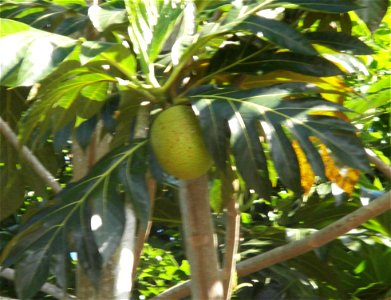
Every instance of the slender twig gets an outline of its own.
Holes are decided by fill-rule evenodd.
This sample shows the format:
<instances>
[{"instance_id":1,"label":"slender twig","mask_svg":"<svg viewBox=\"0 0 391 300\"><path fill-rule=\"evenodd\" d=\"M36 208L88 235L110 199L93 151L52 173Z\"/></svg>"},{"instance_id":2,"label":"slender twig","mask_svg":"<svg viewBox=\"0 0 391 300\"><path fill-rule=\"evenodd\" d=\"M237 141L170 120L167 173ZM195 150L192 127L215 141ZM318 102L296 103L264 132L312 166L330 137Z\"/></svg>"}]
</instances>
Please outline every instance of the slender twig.
<instances>
[{"instance_id":1,"label":"slender twig","mask_svg":"<svg viewBox=\"0 0 391 300\"><path fill-rule=\"evenodd\" d=\"M391 193L389 190L387 193L369 203L367 206L364 206L349 214L330 225L316 232L305 238L274 249L241 262L237 266L237 273L239 277L254 273L271 266L285 261L311 251L324 245L362 224L368 220L373 218L391 209ZM171 299L169 300L180 299L186 297L190 294L191 281L186 281L167 290L153 299L156 300Z\"/></svg>"},{"instance_id":2,"label":"slender twig","mask_svg":"<svg viewBox=\"0 0 391 300\"><path fill-rule=\"evenodd\" d=\"M75 297L67 294L60 288L54 285L49 283L45 283L41 288L41 291L45 293L58 299L75 299ZM14 270L10 268L4 268L0 273L0 277L2 277L11 281L14 281L15 277L15 270ZM1 300L4 297L0 297Z\"/></svg>"},{"instance_id":3,"label":"slender twig","mask_svg":"<svg viewBox=\"0 0 391 300\"><path fill-rule=\"evenodd\" d=\"M156 189L156 181L150 177L147 180L148 185L148 189L150 201L150 212L148 220L140 223L139 227L137 231L137 236L135 244L134 255L134 263L132 275L132 282L134 282L136 278L137 270L143 250L145 242L146 242L149 236L150 230L152 226L152 215L155 197Z\"/></svg>"},{"instance_id":4,"label":"slender twig","mask_svg":"<svg viewBox=\"0 0 391 300\"><path fill-rule=\"evenodd\" d=\"M231 198L227 204L226 213L226 223L225 244L225 248L223 270L224 295L224 299L227 300L231 299L232 290L233 284L233 278L235 273L236 267L236 255L238 250L240 229L240 217L239 212L238 205L234 198Z\"/></svg>"},{"instance_id":5,"label":"slender twig","mask_svg":"<svg viewBox=\"0 0 391 300\"><path fill-rule=\"evenodd\" d=\"M372 150L366 148L365 150L367 154L369 161L374 164L377 169L381 172L389 179L391 179L391 167L380 159Z\"/></svg>"},{"instance_id":6,"label":"slender twig","mask_svg":"<svg viewBox=\"0 0 391 300\"><path fill-rule=\"evenodd\" d=\"M61 189L61 187L54 176L47 170L39 160L32 152L30 149L25 146L22 146L17 137L17 136L5 121L0 117L0 132L5 138L20 154L24 161L26 161L35 172L48 186L52 188L54 192L58 193Z\"/></svg>"}]
</instances>

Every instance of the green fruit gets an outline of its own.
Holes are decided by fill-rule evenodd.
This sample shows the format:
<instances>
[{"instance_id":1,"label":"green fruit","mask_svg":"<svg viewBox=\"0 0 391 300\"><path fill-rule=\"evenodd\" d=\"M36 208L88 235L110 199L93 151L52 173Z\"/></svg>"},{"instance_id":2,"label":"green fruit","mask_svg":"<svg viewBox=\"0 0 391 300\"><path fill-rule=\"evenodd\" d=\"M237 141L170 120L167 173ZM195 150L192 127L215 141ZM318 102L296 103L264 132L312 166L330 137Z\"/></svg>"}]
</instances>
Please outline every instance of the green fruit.
<instances>
[{"instance_id":1,"label":"green fruit","mask_svg":"<svg viewBox=\"0 0 391 300\"><path fill-rule=\"evenodd\" d=\"M181 179L193 179L199 177L207 172L211 165L212 161L202 137L201 129L195 116L191 108L187 106L180 105L171 107L159 114L153 123L151 128L150 139L153 150L158 161L163 169L169 174Z\"/></svg>"}]
</instances>

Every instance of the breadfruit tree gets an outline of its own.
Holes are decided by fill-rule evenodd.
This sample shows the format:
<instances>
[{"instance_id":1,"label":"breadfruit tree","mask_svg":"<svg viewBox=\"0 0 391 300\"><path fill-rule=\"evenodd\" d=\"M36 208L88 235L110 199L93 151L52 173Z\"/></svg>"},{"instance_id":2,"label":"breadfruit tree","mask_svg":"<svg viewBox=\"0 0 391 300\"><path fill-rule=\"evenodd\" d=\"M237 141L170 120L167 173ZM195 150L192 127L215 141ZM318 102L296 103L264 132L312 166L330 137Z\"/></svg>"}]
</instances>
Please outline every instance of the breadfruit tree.
<instances>
[{"instance_id":1,"label":"breadfruit tree","mask_svg":"<svg viewBox=\"0 0 391 300\"><path fill-rule=\"evenodd\" d=\"M249 275L249 269L236 269L235 261L239 240L239 212L256 201L269 202L282 187L293 199L307 199L320 183L332 182L344 195L351 195L361 177L374 171L359 132L352 122L364 110L352 100L345 106L346 99L359 99L359 94L350 84L352 79L366 72L365 63L376 53L353 30L358 23L372 33L379 27L388 6L388 1L321 0L311 1L292 0L214 1L157 0L69 1L5 1L0 4L1 126L1 221L22 215L18 230L2 249L0 263L3 268L15 268L16 291L20 299L31 299L52 276L64 291L72 286L80 299L129 299L141 253L148 236L159 198L179 198L186 251L191 269L191 283L161 298L175 299L188 296L190 286L193 299L230 299L236 276ZM363 208L340 230L325 228L328 239L321 234L312 248L306 246L288 259L320 246L389 209L388 193L368 209ZM216 216L224 216L224 249L217 248L214 238ZM379 97L372 109L386 105L385 89L377 88L376 93Z\"/></svg>"}]
</instances>

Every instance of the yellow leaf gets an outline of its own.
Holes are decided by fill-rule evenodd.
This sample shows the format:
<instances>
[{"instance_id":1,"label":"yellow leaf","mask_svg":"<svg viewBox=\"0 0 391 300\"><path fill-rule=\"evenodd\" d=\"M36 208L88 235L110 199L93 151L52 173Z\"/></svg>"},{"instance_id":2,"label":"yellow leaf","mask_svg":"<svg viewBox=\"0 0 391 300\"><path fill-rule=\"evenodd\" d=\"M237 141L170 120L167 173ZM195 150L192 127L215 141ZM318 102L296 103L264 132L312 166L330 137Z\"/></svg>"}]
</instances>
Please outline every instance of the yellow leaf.
<instances>
[{"instance_id":1,"label":"yellow leaf","mask_svg":"<svg viewBox=\"0 0 391 300\"><path fill-rule=\"evenodd\" d=\"M292 145L297 157L300 168L301 184L304 190L305 195L309 194L310 191L315 181L315 175L309 162L308 161L304 152L299 145L298 141L293 140Z\"/></svg>"},{"instance_id":2,"label":"yellow leaf","mask_svg":"<svg viewBox=\"0 0 391 300\"><path fill-rule=\"evenodd\" d=\"M354 190L355 185L358 181L360 173L358 170L346 167L339 167L335 162L331 156L328 150L324 144L320 144L321 155L325 168L326 177L332 182L336 184L345 192L350 195Z\"/></svg>"}]
</instances>

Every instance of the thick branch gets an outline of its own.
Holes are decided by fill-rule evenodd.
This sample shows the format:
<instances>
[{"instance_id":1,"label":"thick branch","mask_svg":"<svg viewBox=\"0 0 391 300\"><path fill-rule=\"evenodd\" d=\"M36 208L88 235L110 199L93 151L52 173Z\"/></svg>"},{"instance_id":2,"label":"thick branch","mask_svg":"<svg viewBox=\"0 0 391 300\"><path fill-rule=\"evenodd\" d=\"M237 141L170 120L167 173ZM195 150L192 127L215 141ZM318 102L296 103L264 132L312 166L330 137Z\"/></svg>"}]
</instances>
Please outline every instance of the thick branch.
<instances>
[{"instance_id":1,"label":"thick branch","mask_svg":"<svg viewBox=\"0 0 391 300\"><path fill-rule=\"evenodd\" d=\"M261 270L276 264L298 256L313 250L324 245L373 218L391 209L391 193L389 190L386 194L374 200L366 206L362 207L340 219L332 224L301 240L295 241L283 246L281 246L269 251L246 260L238 264L237 269L238 276L244 276ZM190 281L187 281L166 291L154 298L155 300L170 299L179 299L188 296L190 292Z\"/></svg>"},{"instance_id":2,"label":"thick branch","mask_svg":"<svg viewBox=\"0 0 391 300\"><path fill-rule=\"evenodd\" d=\"M22 146L19 141L16 135L6 122L0 117L0 132L5 138L16 150L20 152L21 157L28 163L40 178L57 193L62 189L60 185L55 178L42 164L31 151L26 146Z\"/></svg>"},{"instance_id":3,"label":"thick branch","mask_svg":"<svg viewBox=\"0 0 391 300\"><path fill-rule=\"evenodd\" d=\"M41 288L41 291L58 299L74 299L76 298L67 294L61 289L54 285L49 283L45 283ZM14 269L6 268L1 271L0 272L0 277L13 281L15 277L15 273ZM1 300L4 297L0 297Z\"/></svg>"},{"instance_id":4,"label":"thick branch","mask_svg":"<svg viewBox=\"0 0 391 300\"><path fill-rule=\"evenodd\" d=\"M191 269L192 287L192 295L193 299L200 299L219 300L223 298L223 284L220 275L220 271L217 256L217 252L214 240L214 232L209 204L208 189L208 177L205 175L201 177L193 180L180 181L180 202L187 257L189 261Z\"/></svg>"}]
</instances>

